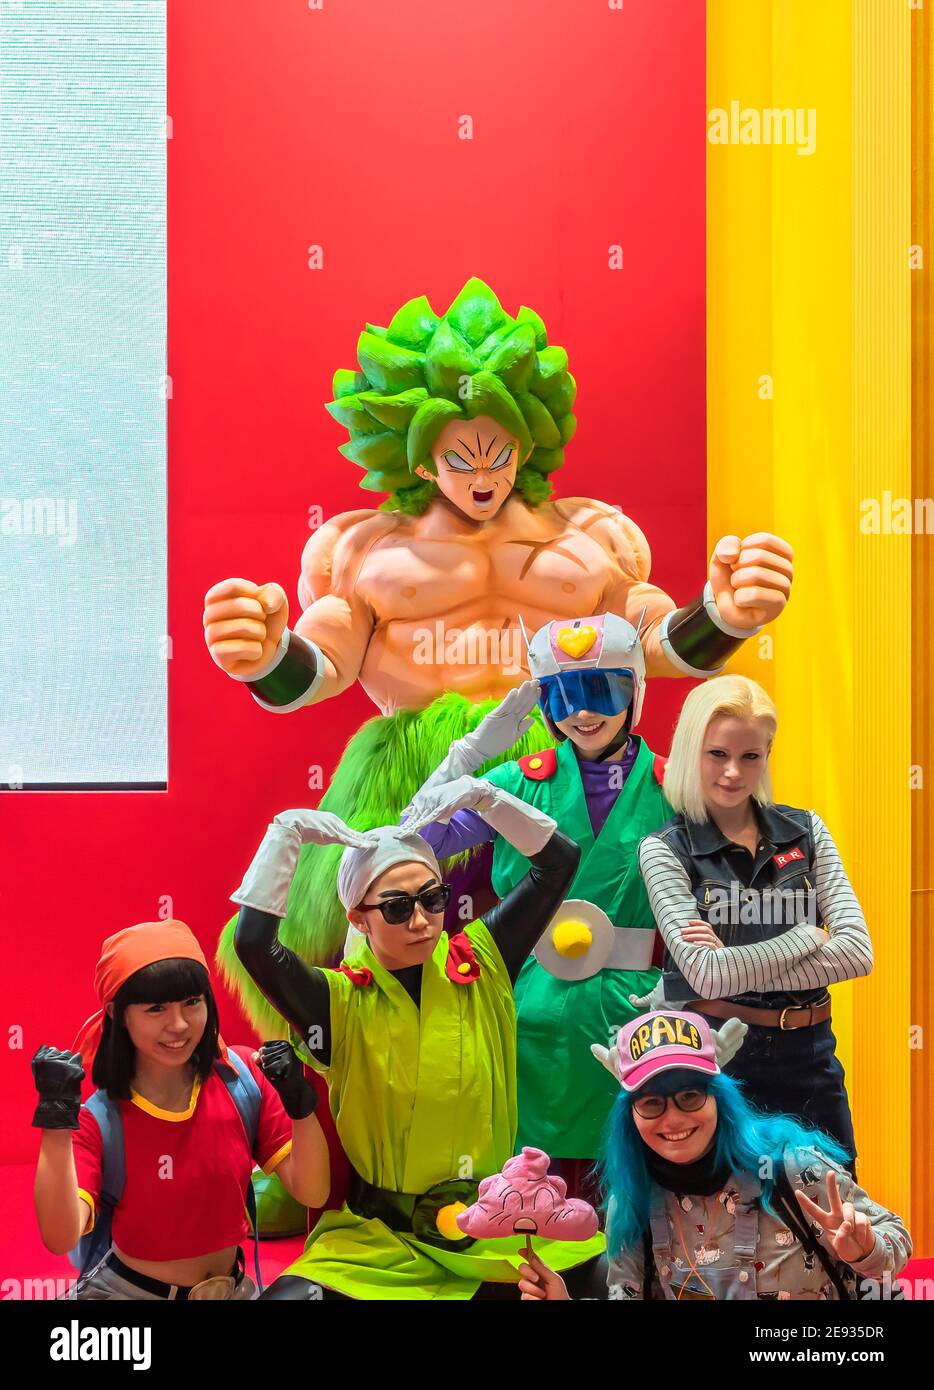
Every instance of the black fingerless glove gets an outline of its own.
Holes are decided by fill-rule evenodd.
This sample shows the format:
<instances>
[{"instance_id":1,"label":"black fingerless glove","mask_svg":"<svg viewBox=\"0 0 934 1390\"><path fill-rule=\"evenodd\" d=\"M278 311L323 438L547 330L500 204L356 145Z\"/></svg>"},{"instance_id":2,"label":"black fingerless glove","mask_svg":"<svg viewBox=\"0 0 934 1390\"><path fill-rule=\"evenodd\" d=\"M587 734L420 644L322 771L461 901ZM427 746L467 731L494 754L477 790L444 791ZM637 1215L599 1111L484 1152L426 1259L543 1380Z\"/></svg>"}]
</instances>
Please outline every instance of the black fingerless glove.
<instances>
[{"instance_id":1,"label":"black fingerless glove","mask_svg":"<svg viewBox=\"0 0 934 1390\"><path fill-rule=\"evenodd\" d=\"M302 1063L286 1040L278 1040L264 1043L260 1049L259 1065L266 1077L278 1093L288 1116L293 1120L301 1120L314 1112L318 1103L318 1096L314 1087L305 1077Z\"/></svg>"},{"instance_id":2,"label":"black fingerless glove","mask_svg":"<svg viewBox=\"0 0 934 1390\"><path fill-rule=\"evenodd\" d=\"M50 1130L79 1128L78 1116L81 1104L81 1085L85 1072L80 1054L43 1045L37 1051L32 1060L32 1071L39 1099L32 1121L34 1127Z\"/></svg>"}]
</instances>

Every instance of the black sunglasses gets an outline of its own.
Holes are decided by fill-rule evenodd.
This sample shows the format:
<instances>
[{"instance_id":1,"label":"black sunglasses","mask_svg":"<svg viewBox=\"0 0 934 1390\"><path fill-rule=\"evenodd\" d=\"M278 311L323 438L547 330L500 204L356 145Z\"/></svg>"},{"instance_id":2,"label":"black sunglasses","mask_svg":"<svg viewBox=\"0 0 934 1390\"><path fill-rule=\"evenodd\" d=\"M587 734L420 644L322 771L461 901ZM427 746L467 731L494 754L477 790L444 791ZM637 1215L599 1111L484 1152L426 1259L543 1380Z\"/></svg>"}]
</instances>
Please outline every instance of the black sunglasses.
<instances>
[{"instance_id":1,"label":"black sunglasses","mask_svg":"<svg viewBox=\"0 0 934 1390\"><path fill-rule=\"evenodd\" d=\"M386 899L377 903L361 903L358 907L358 911L379 910L387 924L397 925L408 921L413 915L417 901L427 913L442 913L449 903L452 889L450 884L442 884L429 887L414 895L406 894Z\"/></svg>"},{"instance_id":2,"label":"black sunglasses","mask_svg":"<svg viewBox=\"0 0 934 1390\"><path fill-rule=\"evenodd\" d=\"M678 1110L687 1113L698 1111L706 1102L708 1091L702 1088L686 1088L670 1096L648 1095L633 1100L632 1105L637 1114L646 1119L657 1119L665 1113L669 1098Z\"/></svg>"}]
</instances>

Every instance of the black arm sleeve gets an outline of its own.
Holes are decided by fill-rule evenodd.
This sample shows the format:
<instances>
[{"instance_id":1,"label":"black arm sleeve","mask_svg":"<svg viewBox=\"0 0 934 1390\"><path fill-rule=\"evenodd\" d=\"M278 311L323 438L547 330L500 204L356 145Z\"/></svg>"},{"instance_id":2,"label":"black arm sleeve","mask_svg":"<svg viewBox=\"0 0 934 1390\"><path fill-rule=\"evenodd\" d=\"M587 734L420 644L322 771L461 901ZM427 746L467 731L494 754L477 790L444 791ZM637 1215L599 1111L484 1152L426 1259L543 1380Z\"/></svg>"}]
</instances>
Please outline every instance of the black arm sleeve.
<instances>
[{"instance_id":1,"label":"black arm sleeve","mask_svg":"<svg viewBox=\"0 0 934 1390\"><path fill-rule=\"evenodd\" d=\"M330 993L325 972L309 965L281 943L278 937L279 917L245 905L240 910L233 940L237 956L268 1001L303 1039L310 1052L324 1065L329 1065L331 1052ZM311 1046L311 1038L322 1039L320 1045Z\"/></svg>"},{"instance_id":2,"label":"black arm sleeve","mask_svg":"<svg viewBox=\"0 0 934 1390\"><path fill-rule=\"evenodd\" d=\"M541 851L529 859L531 867L523 879L481 919L493 937L507 967L510 979L514 985L521 968L565 896L575 874L580 857L580 847L557 829Z\"/></svg>"}]
</instances>

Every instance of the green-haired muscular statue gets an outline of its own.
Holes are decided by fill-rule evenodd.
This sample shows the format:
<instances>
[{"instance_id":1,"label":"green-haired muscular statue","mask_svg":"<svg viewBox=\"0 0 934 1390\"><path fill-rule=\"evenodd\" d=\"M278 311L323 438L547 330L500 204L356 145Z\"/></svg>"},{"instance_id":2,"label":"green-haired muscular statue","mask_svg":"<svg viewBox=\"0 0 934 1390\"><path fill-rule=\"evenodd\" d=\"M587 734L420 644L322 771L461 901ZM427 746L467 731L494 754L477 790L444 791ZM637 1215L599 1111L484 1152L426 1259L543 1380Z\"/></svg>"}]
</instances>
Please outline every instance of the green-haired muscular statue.
<instances>
[{"instance_id":1,"label":"green-haired muscular statue","mask_svg":"<svg viewBox=\"0 0 934 1390\"><path fill-rule=\"evenodd\" d=\"M285 712L320 703L359 681L382 713L353 736L322 803L360 830L392 820L458 739L526 676L519 616L530 633L552 619L610 611L640 625L648 675L715 674L738 644L784 608L792 581L791 547L767 533L722 538L714 549L704 591L683 608L649 580L650 549L639 527L609 504L584 498L552 498L552 480L574 431L575 383L563 348L549 344L542 319L527 307L510 317L487 284L472 278L440 318L423 295L401 306L386 328L370 326L359 337L357 371L337 371L329 411L351 435L340 451L363 470L362 488L389 496L379 507L342 513L319 527L305 546L298 592L303 611L291 631L287 598L279 584L229 579L215 585L206 596L205 635L213 660L269 710ZM346 926L333 889L336 855L323 878L319 856L298 867L281 936L285 943L318 964L338 952ZM218 958L258 1027L268 1030L283 1026L238 967L227 929ZM511 749L514 758L550 742L538 723Z\"/></svg>"}]
</instances>

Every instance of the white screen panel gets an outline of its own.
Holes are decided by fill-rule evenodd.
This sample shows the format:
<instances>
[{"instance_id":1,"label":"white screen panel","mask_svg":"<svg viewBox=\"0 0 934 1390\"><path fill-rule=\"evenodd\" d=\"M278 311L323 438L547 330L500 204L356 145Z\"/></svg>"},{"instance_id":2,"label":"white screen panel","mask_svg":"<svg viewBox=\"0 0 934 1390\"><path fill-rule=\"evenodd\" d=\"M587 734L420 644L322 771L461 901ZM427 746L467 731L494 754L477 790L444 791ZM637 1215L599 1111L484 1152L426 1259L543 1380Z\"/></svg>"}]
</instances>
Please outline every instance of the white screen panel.
<instances>
[{"instance_id":1,"label":"white screen panel","mask_svg":"<svg viewBox=\"0 0 934 1390\"><path fill-rule=\"evenodd\" d=\"M167 772L166 495L165 0L0 0L0 786L165 785Z\"/></svg>"}]
</instances>

